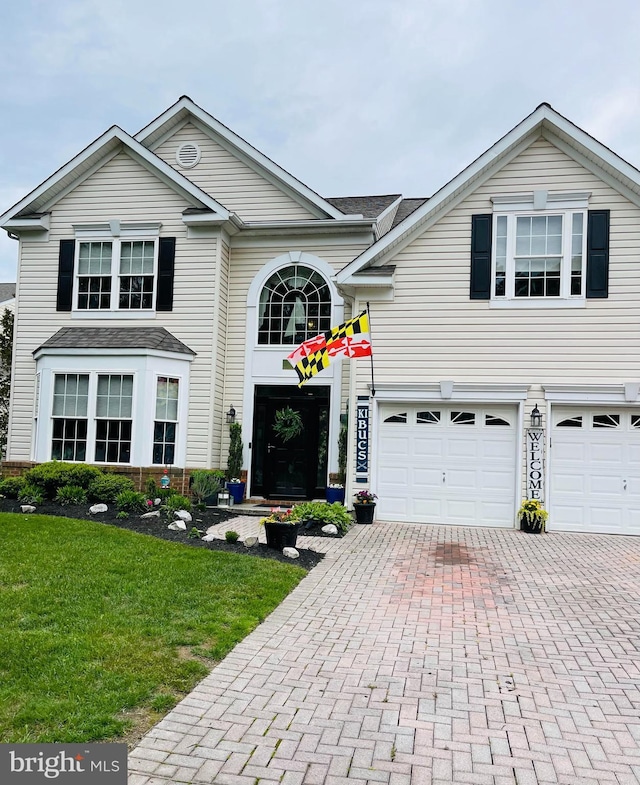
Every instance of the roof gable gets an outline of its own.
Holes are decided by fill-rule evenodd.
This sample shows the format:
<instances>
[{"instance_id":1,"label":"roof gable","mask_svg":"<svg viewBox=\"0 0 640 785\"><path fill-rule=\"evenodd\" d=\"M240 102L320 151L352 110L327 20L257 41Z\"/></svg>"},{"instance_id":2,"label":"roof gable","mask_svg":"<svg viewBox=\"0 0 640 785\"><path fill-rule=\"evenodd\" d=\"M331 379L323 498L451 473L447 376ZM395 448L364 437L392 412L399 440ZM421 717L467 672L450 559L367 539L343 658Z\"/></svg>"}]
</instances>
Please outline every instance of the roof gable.
<instances>
[{"instance_id":1,"label":"roof gable","mask_svg":"<svg viewBox=\"0 0 640 785\"><path fill-rule=\"evenodd\" d=\"M221 220L228 220L231 214L225 207L163 161L117 126L113 126L86 148L0 217L0 225L4 225L13 219L49 210L56 202L124 149L135 160L184 197L195 206L208 208Z\"/></svg>"},{"instance_id":2,"label":"roof gable","mask_svg":"<svg viewBox=\"0 0 640 785\"><path fill-rule=\"evenodd\" d=\"M340 210L278 165L242 138L202 109L187 96L182 96L175 104L135 135L135 139L151 150L155 149L177 131L186 121L191 120L206 131L213 139L265 178L280 188L318 217L323 218L327 217L339 220L346 217Z\"/></svg>"},{"instance_id":3,"label":"roof gable","mask_svg":"<svg viewBox=\"0 0 640 785\"><path fill-rule=\"evenodd\" d=\"M545 102L436 193L341 271L336 278L338 284L344 284L350 281L351 276L374 265L383 264L485 181L515 158L536 140L542 136L585 167L596 174L640 207L640 172L599 142L558 113Z\"/></svg>"}]
</instances>

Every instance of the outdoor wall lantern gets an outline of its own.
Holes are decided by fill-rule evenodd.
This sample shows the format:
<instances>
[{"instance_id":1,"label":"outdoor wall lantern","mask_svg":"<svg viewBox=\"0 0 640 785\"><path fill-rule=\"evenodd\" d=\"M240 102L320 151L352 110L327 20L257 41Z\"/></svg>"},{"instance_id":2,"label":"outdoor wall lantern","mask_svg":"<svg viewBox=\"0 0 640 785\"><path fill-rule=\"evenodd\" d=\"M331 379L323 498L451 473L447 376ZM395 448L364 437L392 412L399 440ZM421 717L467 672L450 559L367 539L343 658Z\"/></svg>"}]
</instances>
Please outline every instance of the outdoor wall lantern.
<instances>
[{"instance_id":1,"label":"outdoor wall lantern","mask_svg":"<svg viewBox=\"0 0 640 785\"><path fill-rule=\"evenodd\" d=\"M531 427L536 428L540 428L542 423L542 415L538 408L536 404L530 415L531 419Z\"/></svg>"},{"instance_id":2,"label":"outdoor wall lantern","mask_svg":"<svg viewBox=\"0 0 640 785\"><path fill-rule=\"evenodd\" d=\"M228 412L226 412L226 422L227 424L231 424L235 422L236 412L236 411L232 404Z\"/></svg>"}]
</instances>

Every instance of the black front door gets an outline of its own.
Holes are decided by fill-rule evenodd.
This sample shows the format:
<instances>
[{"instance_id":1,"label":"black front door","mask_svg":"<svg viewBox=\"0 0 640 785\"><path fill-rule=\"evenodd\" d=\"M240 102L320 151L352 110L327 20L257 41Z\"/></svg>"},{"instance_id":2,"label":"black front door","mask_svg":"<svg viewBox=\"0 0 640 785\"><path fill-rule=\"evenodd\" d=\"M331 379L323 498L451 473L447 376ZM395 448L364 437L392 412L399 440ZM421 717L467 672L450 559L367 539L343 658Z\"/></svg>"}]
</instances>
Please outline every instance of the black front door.
<instances>
[{"instance_id":1,"label":"black front door","mask_svg":"<svg viewBox=\"0 0 640 785\"><path fill-rule=\"evenodd\" d=\"M327 474L327 462L329 395L329 387L314 387L304 390L289 386L257 386L255 394L254 423L252 445L252 495L260 494L267 498L287 500L308 499L323 497ZM274 429L277 413L290 409L298 414L302 427L301 432L287 439Z\"/></svg>"}]
</instances>

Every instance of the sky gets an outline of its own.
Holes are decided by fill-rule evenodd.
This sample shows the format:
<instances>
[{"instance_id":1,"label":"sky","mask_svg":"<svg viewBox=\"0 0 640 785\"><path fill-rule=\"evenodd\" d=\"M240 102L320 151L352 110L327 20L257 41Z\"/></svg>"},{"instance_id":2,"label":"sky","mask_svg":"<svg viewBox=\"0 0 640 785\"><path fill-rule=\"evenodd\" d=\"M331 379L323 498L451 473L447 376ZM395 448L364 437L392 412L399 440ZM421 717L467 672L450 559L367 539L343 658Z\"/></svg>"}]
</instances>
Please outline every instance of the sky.
<instances>
[{"instance_id":1,"label":"sky","mask_svg":"<svg viewBox=\"0 0 640 785\"><path fill-rule=\"evenodd\" d=\"M406 197L430 196L544 101L635 166L640 168L640 3L636 0L330 0L189 0L183 3L155 0L0 0L0 215L115 123L133 135L184 94L324 197L401 193ZM0 281L15 281L18 244L0 230Z\"/></svg>"}]
</instances>

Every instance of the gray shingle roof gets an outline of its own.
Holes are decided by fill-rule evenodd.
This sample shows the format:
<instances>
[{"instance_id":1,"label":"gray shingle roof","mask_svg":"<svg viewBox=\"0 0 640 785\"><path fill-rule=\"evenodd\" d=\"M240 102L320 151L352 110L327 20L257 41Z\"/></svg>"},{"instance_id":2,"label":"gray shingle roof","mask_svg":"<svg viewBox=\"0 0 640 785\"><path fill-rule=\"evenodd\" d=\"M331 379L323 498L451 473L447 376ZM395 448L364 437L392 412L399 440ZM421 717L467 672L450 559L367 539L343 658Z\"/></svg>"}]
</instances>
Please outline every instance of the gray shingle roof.
<instances>
[{"instance_id":1,"label":"gray shingle roof","mask_svg":"<svg viewBox=\"0 0 640 785\"><path fill-rule=\"evenodd\" d=\"M393 228L400 223L429 199L426 198L406 198L408 199L403 199L399 206L391 228Z\"/></svg>"},{"instance_id":2,"label":"gray shingle roof","mask_svg":"<svg viewBox=\"0 0 640 785\"><path fill-rule=\"evenodd\" d=\"M328 198L325 200L344 213L349 215L354 214L362 214L365 219L372 219L376 218L386 209L402 195L400 194L394 194L390 195L368 196Z\"/></svg>"},{"instance_id":3,"label":"gray shingle roof","mask_svg":"<svg viewBox=\"0 0 640 785\"><path fill-rule=\"evenodd\" d=\"M152 349L177 353L195 355L196 353L176 338L163 327L106 328L68 327L61 329L41 345L38 350L45 348L81 349L85 348L100 349Z\"/></svg>"},{"instance_id":4,"label":"gray shingle roof","mask_svg":"<svg viewBox=\"0 0 640 785\"><path fill-rule=\"evenodd\" d=\"M15 297L16 285L15 283L0 283L0 303L7 301Z\"/></svg>"}]
</instances>

